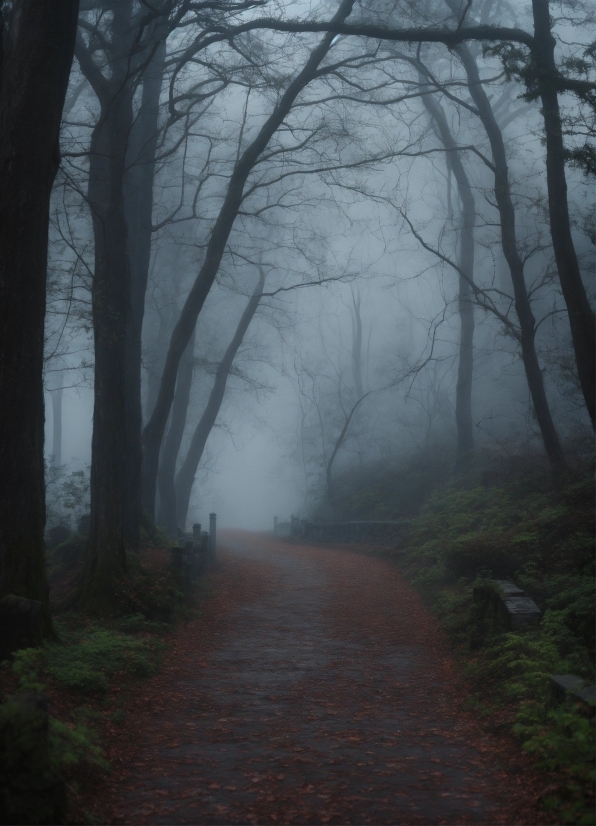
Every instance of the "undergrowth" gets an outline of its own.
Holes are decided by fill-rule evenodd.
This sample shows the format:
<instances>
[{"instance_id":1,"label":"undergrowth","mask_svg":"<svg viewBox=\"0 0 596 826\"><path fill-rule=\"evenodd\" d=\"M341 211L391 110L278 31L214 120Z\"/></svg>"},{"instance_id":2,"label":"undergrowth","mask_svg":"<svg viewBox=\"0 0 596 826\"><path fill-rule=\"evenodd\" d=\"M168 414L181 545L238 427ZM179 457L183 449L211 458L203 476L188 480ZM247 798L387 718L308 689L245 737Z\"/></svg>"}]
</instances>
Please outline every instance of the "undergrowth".
<instances>
[{"instance_id":1,"label":"undergrowth","mask_svg":"<svg viewBox=\"0 0 596 826\"><path fill-rule=\"evenodd\" d=\"M594 538L594 481L579 474L555 488L539 463L531 459L490 460L429 489L425 503L411 515L409 535L389 556L393 557L435 613L439 616L460 663L462 676L472 690L471 705L490 727L511 729L540 767L565 778L544 794L543 803L561 823L594 824L594 717L587 708L568 702L557 707L551 694L549 675L573 673L594 684L595 635ZM496 615L490 615L473 595L490 593L492 579L510 579L537 603L542 613L539 627L518 634L507 630ZM375 502L372 513L358 512L359 518L378 518L376 514L392 511L391 503ZM376 496L384 486L379 482L373 489Z\"/></svg>"},{"instance_id":2,"label":"undergrowth","mask_svg":"<svg viewBox=\"0 0 596 826\"><path fill-rule=\"evenodd\" d=\"M55 680L69 689L85 694L103 694L107 689L111 678L118 676L146 677L155 674L159 669L164 643L151 637L139 639L124 632L90 624L81 629L73 631L58 627L63 641L59 644L51 644L46 647L47 670Z\"/></svg>"},{"instance_id":3,"label":"undergrowth","mask_svg":"<svg viewBox=\"0 0 596 826\"><path fill-rule=\"evenodd\" d=\"M55 624L60 642L47 643L41 648L30 648L15 652L11 661L5 661L1 667L4 685L14 697L31 692L50 696L50 709L59 697L57 715L49 718L48 746L50 763L68 783L70 801L77 800L81 789L94 782L98 774L110 768L101 747L101 733L106 724L122 722L126 717L117 698L109 689L156 674L160 667L166 644L162 637L167 627L162 623L145 619L142 615L133 615L116 619L109 625L90 622L77 614L60 617Z\"/></svg>"},{"instance_id":4,"label":"undergrowth","mask_svg":"<svg viewBox=\"0 0 596 826\"><path fill-rule=\"evenodd\" d=\"M594 714L571 702L555 707L548 675L573 673L594 684L594 486L591 480L574 481L556 490L542 480L517 482L509 477L506 486L492 477L478 479L473 474L456 479L432 495L412 522L409 542L400 550L401 563L426 600L438 614L462 664L462 671L488 720L504 718L540 767L561 772L566 780L544 795L543 803L565 824L594 824ZM539 628L513 633L479 615L479 606L474 597L492 578L513 580L543 611Z\"/></svg>"},{"instance_id":5,"label":"undergrowth","mask_svg":"<svg viewBox=\"0 0 596 826\"><path fill-rule=\"evenodd\" d=\"M122 706L136 683L159 672L167 643L165 637L177 623L190 618L204 594L205 583L200 580L191 587L170 570L169 548L157 534L140 555L130 554L128 577L120 586L120 609L113 615L97 620L76 612L62 610L54 619L57 642L46 642L42 648L20 650L0 666L0 681L4 698L8 699L30 692L47 695L53 715L49 720L49 758L51 764L67 782L71 816L77 822L88 822L88 817L81 807L88 790L102 772L110 769L101 746L104 736L114 724L120 724L128 718ZM76 588L81 576L85 539L76 534L47 554L49 580L60 604L68 604L67 598Z\"/></svg>"}]
</instances>

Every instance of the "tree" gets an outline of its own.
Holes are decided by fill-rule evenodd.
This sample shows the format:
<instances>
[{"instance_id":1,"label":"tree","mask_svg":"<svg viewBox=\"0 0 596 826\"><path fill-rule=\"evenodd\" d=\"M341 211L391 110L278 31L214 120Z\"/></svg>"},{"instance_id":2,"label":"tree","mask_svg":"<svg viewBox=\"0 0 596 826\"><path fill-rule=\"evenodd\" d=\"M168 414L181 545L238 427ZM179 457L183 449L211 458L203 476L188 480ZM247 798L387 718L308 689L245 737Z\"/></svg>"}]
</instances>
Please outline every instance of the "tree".
<instances>
[{"instance_id":1,"label":"tree","mask_svg":"<svg viewBox=\"0 0 596 826\"><path fill-rule=\"evenodd\" d=\"M57 371L53 385L50 389L50 393L52 402L52 452L51 457L52 465L60 468L62 453L62 415L63 389L63 371Z\"/></svg>"},{"instance_id":2,"label":"tree","mask_svg":"<svg viewBox=\"0 0 596 826\"><path fill-rule=\"evenodd\" d=\"M355 401L351 408L347 410L342 407L342 412L344 417L344 421L339 434L333 445L332 451L325 468L326 492L328 502L332 504L334 491L332 473L335 460L340 449L344 443L353 417L362 401L368 396L367 392Z\"/></svg>"},{"instance_id":3,"label":"tree","mask_svg":"<svg viewBox=\"0 0 596 826\"><path fill-rule=\"evenodd\" d=\"M92 214L95 245L95 262L92 289L92 304L95 360L94 403L91 473L91 528L87 544L84 577L78 601L89 610L103 610L112 606L115 599L114 579L123 575L127 568L123 505L127 494L125 471L127 448L127 332L130 328L131 278L124 196L124 180L128 142L133 122L133 78L131 74L130 53L133 42L133 0L124 0L115 5L108 16L109 72L104 73L93 59L94 31L88 47L80 35L77 44L77 59L100 104L100 115L93 129L90 146L89 163L88 198Z\"/></svg>"},{"instance_id":4,"label":"tree","mask_svg":"<svg viewBox=\"0 0 596 826\"><path fill-rule=\"evenodd\" d=\"M581 275L570 224L565 167L566 154L563 139L563 131L557 90L573 85L562 82L555 60L556 40L551 31L549 0L532 0L534 22L533 77L529 90L532 95L539 94L542 104L546 143L546 166L550 223L553 246L561 287L567 308L578 373L586 405L594 428L596 421L596 357L595 316L586 294ZM591 95L595 95L596 87L592 84ZM588 83L583 94L590 94Z\"/></svg>"},{"instance_id":5,"label":"tree","mask_svg":"<svg viewBox=\"0 0 596 826\"><path fill-rule=\"evenodd\" d=\"M205 38L196 42L190 51L191 55L214 43L257 29L269 29L288 32L329 32L346 36L355 36L402 43L440 43L452 49L467 42L500 43L511 47L510 55L519 56L519 46L525 46L529 51L530 60L524 78L528 83L528 94L541 96L546 138L546 156L550 211L549 219L561 287L568 310L576 363L587 409L594 424L596 359L594 312L590 305L581 277L570 226L564 163L566 154L563 142L558 96L558 91L570 91L585 98L593 96L596 89L595 83L566 78L555 64L554 53L555 41L550 28L549 0L532 0L534 19L534 34L513 27L485 24L465 25L472 3L446 0L453 13L455 28L425 26L400 28L365 22L349 23L337 20L327 22L309 21L283 21L266 18L257 19L216 33L206 33Z\"/></svg>"},{"instance_id":6,"label":"tree","mask_svg":"<svg viewBox=\"0 0 596 826\"><path fill-rule=\"evenodd\" d=\"M209 436L218 416L225 393L227 382L237 353L261 300L265 279L265 271L261 265L258 283L242 314L234 334L216 371L214 381L207 404L193 435L185 458L175 478L175 524L185 527L192 489L197 471Z\"/></svg>"},{"instance_id":7,"label":"tree","mask_svg":"<svg viewBox=\"0 0 596 826\"><path fill-rule=\"evenodd\" d=\"M458 308L460 319L460 333L455 413L457 430L456 467L461 470L469 461L474 451L474 439L472 410L474 313L473 294L471 283L474 279L474 229L476 221L476 209L475 200L469 180L442 108L429 94L421 96L422 102L432 118L441 141L447 152L447 161L449 172L453 172L457 185L462 207L462 224L459 243L459 275ZM427 81L426 75L420 73L421 80Z\"/></svg>"},{"instance_id":8,"label":"tree","mask_svg":"<svg viewBox=\"0 0 596 826\"><path fill-rule=\"evenodd\" d=\"M0 332L0 456L2 467L0 486L0 596L13 594L42 601L44 632L51 633L44 555L44 527L45 520L43 443L44 439L43 354L50 191L60 162L59 129L73 54L79 0L57 0L53 4L32 0L16 0L0 9L0 181L0 300L3 316Z\"/></svg>"},{"instance_id":9,"label":"tree","mask_svg":"<svg viewBox=\"0 0 596 826\"><path fill-rule=\"evenodd\" d=\"M205 259L183 307L180 317L171 337L158 396L153 412L143 431L143 442L145 450L143 465L143 504L150 514L154 513L159 456L161 445L174 395L179 362L187 345L201 310L218 272L229 237L245 196L244 190L249 175L267 148L271 139L286 118L300 93L316 76L321 63L331 48L334 36L328 33L312 52L301 70L289 84L254 139L239 157L229 181L225 198L211 232L205 253ZM346 19L351 12L355 0L343 0L332 21L339 23Z\"/></svg>"},{"instance_id":10,"label":"tree","mask_svg":"<svg viewBox=\"0 0 596 826\"><path fill-rule=\"evenodd\" d=\"M167 20L162 18L154 22L150 47L151 59L143 70L141 102L130 132L126 156L127 168L124 180L125 217L127 228L127 244L130 263L130 307L127 326L125 390L126 426L125 488L123 526L125 540L132 549L138 548L141 511L141 476L142 456L141 441L142 419L141 386L142 332L153 235L152 229L154 193L154 182L160 133L160 99L166 55L165 31Z\"/></svg>"},{"instance_id":11,"label":"tree","mask_svg":"<svg viewBox=\"0 0 596 826\"><path fill-rule=\"evenodd\" d=\"M507 159L504 140L479 74L475 58L467 45L461 44L453 48L465 69L468 89L475 108L449 92L449 98L462 107L472 111L481 121L491 146L492 162L483 159L494 175L494 193L500 220L502 249L510 271L515 299L515 307L519 322L518 338L533 406L546 451L554 471L559 474L565 465L562 449L549 406L535 344L536 324L524 275L524 262L519 250L516 232L516 217L511 192ZM436 124L457 182L465 212L464 227L473 227L475 220L474 199L454 141L444 115L430 95L426 94L421 98ZM471 383L473 318L471 324L465 319L460 340L460 366L456 399L461 405L463 392L470 393ZM469 313L473 291L479 292L474 280L473 267L473 238L463 237L460 246L460 263L454 266L460 277L460 307L462 282L466 284L466 305ZM420 59L399 53L395 56L414 65L430 89L441 88L441 84L424 65ZM461 422L466 420L471 431L471 411L468 398L465 407L456 408L458 423L458 442L462 435ZM461 358L461 345L464 341L468 345L463 364ZM419 233L414 234L422 242ZM444 85L441 90L447 95ZM471 338L465 340L464 333Z\"/></svg>"},{"instance_id":12,"label":"tree","mask_svg":"<svg viewBox=\"0 0 596 826\"><path fill-rule=\"evenodd\" d=\"M363 338L362 299L360 289L351 285L349 303L340 295L341 302L350 312L350 321L347 344L345 340L345 315L330 313L327 309L318 319L318 333L308 337L316 346L305 354L301 346L298 358L294 360L293 371L300 413L298 444L305 481L305 503L313 492L322 494L331 514L337 504L334 470L339 454L351 441L352 449L361 457L362 442L367 443L372 434L373 426L370 420L355 432L355 416L362 402L371 394L365 376L369 353L363 354ZM335 316L337 325L330 320ZM365 350L369 350L370 339Z\"/></svg>"},{"instance_id":13,"label":"tree","mask_svg":"<svg viewBox=\"0 0 596 826\"><path fill-rule=\"evenodd\" d=\"M84 579L78 602L93 611L109 607L115 599L114 583L125 574L127 549L138 550L141 509L140 490L142 404L141 399L141 338L151 249L154 176L158 157L160 95L166 57L166 38L181 24L189 31L194 25L204 26L211 18L251 8L251 0L229 3L218 0L196 7L186 0L147 6L128 0L111 5L91 0L85 7L90 14L81 18L76 54L81 69L99 102L99 114L93 128L89 150L88 202L93 216L95 259L92 293L95 364L95 391L91 483L91 530L88 542ZM205 92L201 83L197 92L184 95L195 103L207 100L228 83L215 72L218 81ZM169 151L173 153L185 141L183 135ZM169 153L161 151L161 161Z\"/></svg>"},{"instance_id":14,"label":"tree","mask_svg":"<svg viewBox=\"0 0 596 826\"><path fill-rule=\"evenodd\" d=\"M488 98L481 82L475 60L465 44L455 48L466 71L469 92L477 108L477 113L485 129L491 146L494 168L494 191L501 224L501 240L503 252L510 270L515 299L515 305L520 327L520 342L525 371L536 417L540 428L546 452L555 472L560 473L565 465L563 452L550 410L535 345L536 326L524 277L524 263L519 251L516 237L515 210L511 196L507 158L501 130L495 118Z\"/></svg>"},{"instance_id":15,"label":"tree","mask_svg":"<svg viewBox=\"0 0 596 826\"><path fill-rule=\"evenodd\" d=\"M177 500L175 484L176 465L184 433L195 365L194 358L195 335L196 327L181 360L178 372L175 395L173 403L169 426L161 453L158 480L159 498L159 510L157 522L171 538L176 538L178 529L179 521L177 517ZM185 519L181 522L184 529Z\"/></svg>"}]
</instances>

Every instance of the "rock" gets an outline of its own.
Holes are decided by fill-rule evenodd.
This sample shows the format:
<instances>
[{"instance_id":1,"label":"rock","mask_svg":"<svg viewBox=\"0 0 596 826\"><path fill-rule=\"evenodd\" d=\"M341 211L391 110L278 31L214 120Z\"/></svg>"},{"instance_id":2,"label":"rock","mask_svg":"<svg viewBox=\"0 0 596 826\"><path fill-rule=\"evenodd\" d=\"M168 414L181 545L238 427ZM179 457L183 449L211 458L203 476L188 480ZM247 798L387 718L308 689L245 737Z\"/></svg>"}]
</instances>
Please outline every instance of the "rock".
<instances>
[{"instance_id":1,"label":"rock","mask_svg":"<svg viewBox=\"0 0 596 826\"><path fill-rule=\"evenodd\" d=\"M515 631L522 630L528 626L539 622L541 614L540 610L534 601L525 595L520 597L509 597L504 600L505 606L509 615L510 623L510 630Z\"/></svg>"},{"instance_id":2,"label":"rock","mask_svg":"<svg viewBox=\"0 0 596 826\"><path fill-rule=\"evenodd\" d=\"M42 643L41 620L41 602L10 594L0 600L0 661L6 659L14 652L22 648L37 647Z\"/></svg>"},{"instance_id":3,"label":"rock","mask_svg":"<svg viewBox=\"0 0 596 826\"><path fill-rule=\"evenodd\" d=\"M0 704L0 824L64 824L66 808L66 787L56 768L52 766L49 750L47 701L42 695L27 694Z\"/></svg>"},{"instance_id":4,"label":"rock","mask_svg":"<svg viewBox=\"0 0 596 826\"><path fill-rule=\"evenodd\" d=\"M506 580L490 580L474 587L473 592L473 597L475 605L475 625L471 635L470 648L474 650L482 646L487 638L496 633L502 633L508 631L520 631L539 621L541 613L537 605L515 584Z\"/></svg>"},{"instance_id":5,"label":"rock","mask_svg":"<svg viewBox=\"0 0 596 826\"><path fill-rule=\"evenodd\" d=\"M564 702L569 699L574 702L578 702L590 716L594 715L596 704L596 686L587 685L585 680L573 674L567 674L563 675L550 675L549 679L551 687L551 694L554 701L557 704Z\"/></svg>"},{"instance_id":6,"label":"rock","mask_svg":"<svg viewBox=\"0 0 596 826\"><path fill-rule=\"evenodd\" d=\"M525 596L524 591L517 586L513 583L509 581L505 580L491 580L494 585L496 585L505 597L516 596Z\"/></svg>"},{"instance_id":7,"label":"rock","mask_svg":"<svg viewBox=\"0 0 596 826\"><path fill-rule=\"evenodd\" d=\"M497 587L502 596L503 602L508 616L509 624L509 629L513 631L518 631L522 630L528 626L536 623L540 621L541 611L535 602L513 583L505 580L492 580L493 584Z\"/></svg>"}]
</instances>

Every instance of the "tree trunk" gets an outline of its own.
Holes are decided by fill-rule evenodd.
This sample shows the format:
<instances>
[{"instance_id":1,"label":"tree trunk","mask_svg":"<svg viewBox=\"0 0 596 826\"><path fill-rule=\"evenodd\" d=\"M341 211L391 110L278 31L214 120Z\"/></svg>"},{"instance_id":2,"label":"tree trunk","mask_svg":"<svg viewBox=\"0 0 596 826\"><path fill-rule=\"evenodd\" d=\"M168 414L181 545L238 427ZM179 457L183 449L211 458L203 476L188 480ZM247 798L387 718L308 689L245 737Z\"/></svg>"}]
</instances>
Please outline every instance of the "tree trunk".
<instances>
[{"instance_id":1,"label":"tree trunk","mask_svg":"<svg viewBox=\"0 0 596 826\"><path fill-rule=\"evenodd\" d=\"M50 4L41 0L14 0L10 11L7 3L0 13L0 139L0 302L2 313L0 328L0 553L0 597L13 594L42 602L43 633L52 634L45 569L44 533L45 517L44 460L44 409L43 364L49 207L52 186L59 163L59 128L73 54L79 0L56 0Z\"/></svg>"},{"instance_id":2,"label":"tree trunk","mask_svg":"<svg viewBox=\"0 0 596 826\"><path fill-rule=\"evenodd\" d=\"M514 293L515 307L519 322L522 357L535 414L539 425L546 452L554 472L559 474L565 465L563 452L550 410L535 346L535 322L525 282L524 265L517 246L515 223L515 211L511 197L506 156L502 135L481 82L476 63L467 46L459 46L456 50L461 59L467 74L469 92L475 103L490 142L495 170L495 196L500 217L502 248L510 270Z\"/></svg>"},{"instance_id":3,"label":"tree trunk","mask_svg":"<svg viewBox=\"0 0 596 826\"><path fill-rule=\"evenodd\" d=\"M341 447L344 442L352 419L360 403L369 395L366 393L356 401L346 418L341 431L336 441L331 455L326 467L326 497L328 502L331 503L333 498L332 471L335 459Z\"/></svg>"},{"instance_id":4,"label":"tree trunk","mask_svg":"<svg viewBox=\"0 0 596 826\"><path fill-rule=\"evenodd\" d=\"M157 522L171 538L177 538L178 525L177 518L175 480L176 465L185 427L194 370L194 357L195 329L180 364L178 374L170 424L161 454L158 480L160 508Z\"/></svg>"},{"instance_id":5,"label":"tree trunk","mask_svg":"<svg viewBox=\"0 0 596 826\"><path fill-rule=\"evenodd\" d=\"M157 477L160 449L174 395L179 362L188 343L200 312L217 274L227 243L244 196L244 188L249 175L275 133L289 113L297 97L316 75L317 70L330 48L335 35L329 32L312 52L303 68L290 83L253 141L241 155L232 173L224 201L215 223L208 243L204 262L183 307L180 318L172 334L155 408L143 432L143 444L145 451L143 462L143 505L150 514L154 515ZM350 14L355 0L343 0L331 22L343 22Z\"/></svg>"},{"instance_id":6,"label":"tree trunk","mask_svg":"<svg viewBox=\"0 0 596 826\"><path fill-rule=\"evenodd\" d=\"M458 308L460 319L460 335L455 414L457 431L456 469L461 470L467 465L474 451L474 439L472 409L473 365L473 342L475 325L474 316L473 294L470 282L474 280L474 261L475 257L474 232L476 217L475 199L465 170L442 108L431 95L422 95L422 100L436 126L443 144L448 151L447 156L448 165L455 177L462 206L462 223L459 246L459 267L467 277L459 276Z\"/></svg>"},{"instance_id":7,"label":"tree trunk","mask_svg":"<svg viewBox=\"0 0 596 826\"><path fill-rule=\"evenodd\" d=\"M130 308L130 272L123 186L128 138L132 125L132 90L125 41L129 32L132 2L125 0L115 6L111 25L113 42L120 46L118 56L112 60L110 80L102 79L105 85L101 98L101 114L92 134L89 163L88 200L92 211L95 246L95 267L92 288L92 306L95 354L94 406L90 486L91 500L91 527L88 541L83 583L79 596L79 604L88 611L107 611L115 604L118 581L126 573L126 550L124 536L123 504L126 493L126 467L127 427L126 420L127 330Z\"/></svg>"},{"instance_id":8,"label":"tree trunk","mask_svg":"<svg viewBox=\"0 0 596 826\"><path fill-rule=\"evenodd\" d=\"M361 296L359 290L357 294L352 290L352 305L351 309L352 327L352 348L351 352L352 372L355 393L358 398L364 395L362 371L362 354L363 332L361 313Z\"/></svg>"},{"instance_id":9,"label":"tree trunk","mask_svg":"<svg viewBox=\"0 0 596 826\"><path fill-rule=\"evenodd\" d=\"M557 71L554 53L556 42L550 30L549 0L532 0L535 45L532 53L538 75L546 142L546 166L550 224L554 252L563 296L567 307L571 333L580 384L593 427L595 423L595 398L596 366L595 316L586 294L572 237L568 206L563 133L557 91L556 79Z\"/></svg>"},{"instance_id":10,"label":"tree trunk","mask_svg":"<svg viewBox=\"0 0 596 826\"><path fill-rule=\"evenodd\" d=\"M51 391L52 409L52 447L51 462L54 467L61 467L62 439L62 411L63 387L59 386ZM62 385L62 374L60 374L60 382Z\"/></svg>"},{"instance_id":11,"label":"tree trunk","mask_svg":"<svg viewBox=\"0 0 596 826\"><path fill-rule=\"evenodd\" d=\"M141 382L142 354L141 338L152 243L152 217L155 158L159 133L159 106L166 51L165 40L157 45L151 62L144 72L141 105L131 130L127 156L127 174L125 180L125 215L127 224L131 287L130 309L128 317L126 348L126 447L123 527L125 543L132 549L138 549L141 512L142 420Z\"/></svg>"},{"instance_id":12,"label":"tree trunk","mask_svg":"<svg viewBox=\"0 0 596 826\"><path fill-rule=\"evenodd\" d=\"M475 326L473 296L472 289L469 280L459 275L458 308L460 319L460 335L457 382L456 389L456 416L457 436L456 469L461 470L469 464L474 452L474 431L472 411L473 370L474 352L473 343ZM467 213L465 206L462 212L463 225L460 234L459 267L473 280L474 268L474 213Z\"/></svg>"},{"instance_id":13,"label":"tree trunk","mask_svg":"<svg viewBox=\"0 0 596 826\"><path fill-rule=\"evenodd\" d=\"M234 335L217 369L214 382L207 405L194 433L187 455L176 477L175 486L175 503L177 523L184 529L186 522L192 489L197 470L209 435L216 421L224 397L228 377L235 357L259 304L265 280L264 272L261 268L258 284L242 315Z\"/></svg>"},{"instance_id":14,"label":"tree trunk","mask_svg":"<svg viewBox=\"0 0 596 826\"><path fill-rule=\"evenodd\" d=\"M176 304L174 297L164 308L159 309L155 307L159 317L159 321L157 333L145 354L145 358L149 363L147 367L147 383L145 413L145 420L151 417L158 396L168 342L179 316Z\"/></svg>"}]
</instances>

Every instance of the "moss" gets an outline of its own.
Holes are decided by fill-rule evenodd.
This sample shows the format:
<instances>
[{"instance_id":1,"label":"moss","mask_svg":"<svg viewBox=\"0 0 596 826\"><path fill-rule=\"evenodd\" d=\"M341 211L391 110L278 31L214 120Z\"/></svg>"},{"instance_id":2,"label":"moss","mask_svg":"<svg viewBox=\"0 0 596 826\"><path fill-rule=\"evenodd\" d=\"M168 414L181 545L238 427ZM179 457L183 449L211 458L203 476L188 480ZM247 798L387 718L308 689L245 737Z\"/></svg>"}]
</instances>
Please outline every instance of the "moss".
<instances>
[{"instance_id":1,"label":"moss","mask_svg":"<svg viewBox=\"0 0 596 826\"><path fill-rule=\"evenodd\" d=\"M126 675L130 677L148 677L158 672L165 644L151 636L140 639L119 631L92 624L74 630L70 629L63 623L60 627L62 643L49 643L42 649L26 649L16 653L12 669L19 679L19 690L24 691L41 691L44 687L44 680L48 675L70 690L85 695L102 695L108 690L110 679L117 675Z\"/></svg>"},{"instance_id":2,"label":"moss","mask_svg":"<svg viewBox=\"0 0 596 826\"><path fill-rule=\"evenodd\" d=\"M46 646L47 668L52 677L70 689L88 695L105 693L109 684L109 679L118 673L141 677L145 677L158 673L163 645L156 640L148 639L136 639L127 634L91 624L83 630L63 633L64 645L50 645Z\"/></svg>"}]
</instances>

